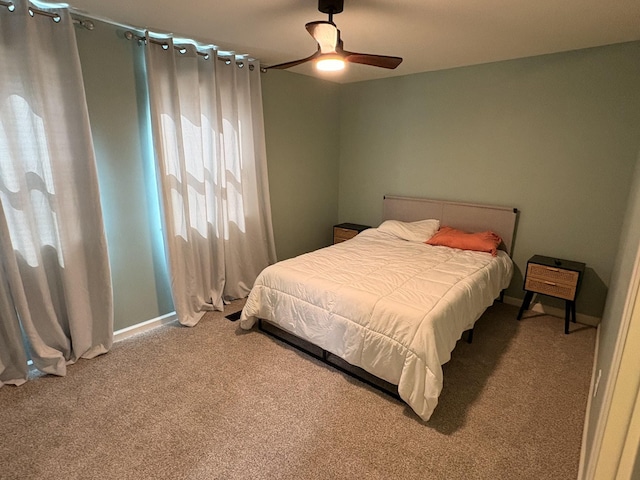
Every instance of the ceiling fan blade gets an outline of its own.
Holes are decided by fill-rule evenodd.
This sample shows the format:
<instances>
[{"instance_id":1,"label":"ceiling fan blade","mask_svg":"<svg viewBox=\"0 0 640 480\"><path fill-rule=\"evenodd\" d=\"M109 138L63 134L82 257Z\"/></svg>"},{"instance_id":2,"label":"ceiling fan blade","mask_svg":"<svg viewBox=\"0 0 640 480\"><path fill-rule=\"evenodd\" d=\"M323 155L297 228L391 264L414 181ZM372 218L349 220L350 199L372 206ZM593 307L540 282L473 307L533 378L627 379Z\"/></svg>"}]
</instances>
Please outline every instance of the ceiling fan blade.
<instances>
[{"instance_id":1,"label":"ceiling fan blade","mask_svg":"<svg viewBox=\"0 0 640 480\"><path fill-rule=\"evenodd\" d=\"M390 69L394 69L399 66L403 60L401 57L355 53L342 50L337 53L344 55L345 61L352 63L354 63L372 66Z\"/></svg>"},{"instance_id":2,"label":"ceiling fan blade","mask_svg":"<svg viewBox=\"0 0 640 480\"><path fill-rule=\"evenodd\" d=\"M265 67L267 70L272 69L285 69L293 67L304 63L312 60L321 54L320 49L312 55L308 57L301 59Z\"/></svg>"},{"instance_id":3,"label":"ceiling fan blade","mask_svg":"<svg viewBox=\"0 0 640 480\"><path fill-rule=\"evenodd\" d=\"M323 21L314 21L306 24L305 27L311 36L315 39L319 46L321 53L335 53L339 40L339 31L333 22Z\"/></svg>"}]
</instances>

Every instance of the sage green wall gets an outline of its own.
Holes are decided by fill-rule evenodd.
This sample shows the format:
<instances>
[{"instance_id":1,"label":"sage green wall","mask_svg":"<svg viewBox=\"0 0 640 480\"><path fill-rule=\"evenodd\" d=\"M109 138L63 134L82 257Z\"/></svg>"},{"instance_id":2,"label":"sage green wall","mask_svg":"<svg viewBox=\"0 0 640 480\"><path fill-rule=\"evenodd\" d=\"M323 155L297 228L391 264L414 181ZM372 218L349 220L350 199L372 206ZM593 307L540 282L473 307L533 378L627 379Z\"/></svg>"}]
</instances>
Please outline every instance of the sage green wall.
<instances>
[{"instance_id":1,"label":"sage green wall","mask_svg":"<svg viewBox=\"0 0 640 480\"><path fill-rule=\"evenodd\" d=\"M153 164L146 146L148 141L143 128L144 114L139 113L138 105L140 100L137 88L134 56L141 53L136 43L124 39L114 26L95 21L95 30L76 29L76 37L80 55L97 164L111 269L114 295L114 328L118 330L172 312L173 307L163 250L155 187L147 185L145 178L155 178L146 171Z\"/></svg>"},{"instance_id":2,"label":"sage green wall","mask_svg":"<svg viewBox=\"0 0 640 480\"><path fill-rule=\"evenodd\" d=\"M612 270L635 161L640 144L640 42L624 44L345 85L341 89L339 200L339 220L376 225L381 221L383 194L396 194L512 206L520 210L514 256L518 271L507 294L521 298L522 273L530 256L539 254L582 261L588 266L577 308L580 313L601 317Z\"/></svg>"},{"instance_id":3,"label":"sage green wall","mask_svg":"<svg viewBox=\"0 0 640 480\"><path fill-rule=\"evenodd\" d=\"M284 259L332 244L332 226L337 223L338 213L339 129L339 85L319 79L283 71L270 71L262 76L263 99L270 193L275 240L278 260Z\"/></svg>"}]
</instances>

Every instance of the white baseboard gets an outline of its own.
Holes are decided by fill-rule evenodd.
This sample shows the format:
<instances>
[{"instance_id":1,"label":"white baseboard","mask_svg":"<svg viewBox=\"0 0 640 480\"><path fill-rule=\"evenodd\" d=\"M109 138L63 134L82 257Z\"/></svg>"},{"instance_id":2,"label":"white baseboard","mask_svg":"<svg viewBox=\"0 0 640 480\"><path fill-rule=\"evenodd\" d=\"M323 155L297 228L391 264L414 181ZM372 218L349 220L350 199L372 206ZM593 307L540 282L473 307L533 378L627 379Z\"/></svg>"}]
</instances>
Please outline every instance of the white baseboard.
<instances>
[{"instance_id":1,"label":"white baseboard","mask_svg":"<svg viewBox=\"0 0 640 480\"><path fill-rule=\"evenodd\" d=\"M554 307L542 304L538 301L533 301L530 306L530 310L535 312L542 313L562 318L566 317L564 309ZM600 324L601 318L580 313L576 313L576 321L579 323L596 327ZM507 304L520 307L523 300L513 297L505 296L503 301Z\"/></svg>"},{"instance_id":2,"label":"white baseboard","mask_svg":"<svg viewBox=\"0 0 640 480\"><path fill-rule=\"evenodd\" d=\"M138 324L115 331L113 339L114 343L144 332L145 332L178 320L176 312L171 312L162 316L142 322Z\"/></svg>"}]
</instances>

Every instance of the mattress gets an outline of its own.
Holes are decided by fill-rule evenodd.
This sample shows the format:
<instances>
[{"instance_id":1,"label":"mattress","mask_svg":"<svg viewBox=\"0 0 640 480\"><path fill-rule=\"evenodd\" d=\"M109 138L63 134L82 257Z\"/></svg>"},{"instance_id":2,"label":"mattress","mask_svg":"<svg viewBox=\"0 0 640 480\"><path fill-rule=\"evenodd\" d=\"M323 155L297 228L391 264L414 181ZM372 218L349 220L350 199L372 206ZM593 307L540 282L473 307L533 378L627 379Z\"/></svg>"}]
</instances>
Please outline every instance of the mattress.
<instances>
[{"instance_id":1,"label":"mattress","mask_svg":"<svg viewBox=\"0 0 640 480\"><path fill-rule=\"evenodd\" d=\"M400 397L424 420L428 420L436 406L443 384L442 365L449 360L456 343L509 284L513 271L512 261L504 251L495 255L407 241L371 228L348 241L270 265L259 275L251 291L241 315L241 328L250 330L259 317L340 357L351 364L397 386Z\"/></svg>"}]
</instances>

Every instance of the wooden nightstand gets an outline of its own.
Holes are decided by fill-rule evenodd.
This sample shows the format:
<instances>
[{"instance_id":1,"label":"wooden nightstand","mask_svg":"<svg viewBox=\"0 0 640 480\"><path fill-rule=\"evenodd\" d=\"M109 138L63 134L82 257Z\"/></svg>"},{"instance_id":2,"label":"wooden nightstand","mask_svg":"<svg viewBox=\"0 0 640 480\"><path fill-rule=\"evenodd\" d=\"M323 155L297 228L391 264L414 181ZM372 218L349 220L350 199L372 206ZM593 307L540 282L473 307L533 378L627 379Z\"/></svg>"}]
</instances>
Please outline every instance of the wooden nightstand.
<instances>
[{"instance_id":1,"label":"wooden nightstand","mask_svg":"<svg viewBox=\"0 0 640 480\"><path fill-rule=\"evenodd\" d=\"M586 264L583 263L537 255L535 255L528 260L524 284L525 296L517 317L520 321L525 310L529 308L533 293L543 294L565 300L565 334L569 334L569 320L576 322L576 315L575 302Z\"/></svg>"},{"instance_id":2,"label":"wooden nightstand","mask_svg":"<svg viewBox=\"0 0 640 480\"><path fill-rule=\"evenodd\" d=\"M333 227L334 243L335 244L351 239L364 230L371 228L370 226L356 224L350 223L341 223Z\"/></svg>"}]
</instances>

